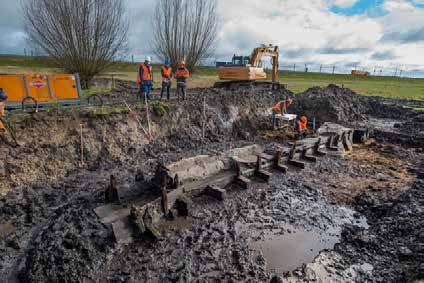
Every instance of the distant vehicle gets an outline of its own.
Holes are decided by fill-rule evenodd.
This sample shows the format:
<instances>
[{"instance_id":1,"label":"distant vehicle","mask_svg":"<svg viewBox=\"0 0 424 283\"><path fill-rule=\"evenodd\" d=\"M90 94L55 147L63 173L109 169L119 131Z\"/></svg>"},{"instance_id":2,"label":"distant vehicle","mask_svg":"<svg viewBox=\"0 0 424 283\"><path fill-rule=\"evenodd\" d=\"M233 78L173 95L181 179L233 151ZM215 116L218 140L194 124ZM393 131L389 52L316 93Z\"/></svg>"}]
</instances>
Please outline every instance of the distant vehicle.
<instances>
[{"instance_id":1,"label":"distant vehicle","mask_svg":"<svg viewBox=\"0 0 424 283\"><path fill-rule=\"evenodd\" d=\"M371 74L367 71L362 71L352 70L351 73L351 75L360 76L368 76Z\"/></svg>"}]
</instances>

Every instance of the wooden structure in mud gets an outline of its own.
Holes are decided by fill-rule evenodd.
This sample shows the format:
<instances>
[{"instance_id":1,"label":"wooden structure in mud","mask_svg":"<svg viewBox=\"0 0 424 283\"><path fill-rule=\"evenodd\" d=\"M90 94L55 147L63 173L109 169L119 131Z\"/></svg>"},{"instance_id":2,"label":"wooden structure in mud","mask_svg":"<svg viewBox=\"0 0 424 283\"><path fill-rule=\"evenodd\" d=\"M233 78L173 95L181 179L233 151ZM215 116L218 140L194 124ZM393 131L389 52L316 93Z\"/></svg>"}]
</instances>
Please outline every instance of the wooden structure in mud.
<instances>
[{"instance_id":1,"label":"wooden structure in mud","mask_svg":"<svg viewBox=\"0 0 424 283\"><path fill-rule=\"evenodd\" d=\"M154 226L165 219L173 219L179 216L188 216L190 209L190 198L186 195L193 192L207 194L219 200L225 199L225 186L235 183L244 189L249 189L253 176L267 182L272 176L274 170L285 173L292 165L303 170L308 164L316 162L320 156L326 155L328 151L352 150L354 131L335 124L328 124L320 128L318 137L306 139L294 142L277 150L272 154L267 154L253 147L242 149L237 152L219 157L201 156L185 160L170 166L159 165L154 176L150 182L157 197L154 201L147 202L143 200L135 200L122 204L117 204L117 199L112 199L112 203L96 208L95 212L104 224L111 225L117 242L121 244L126 244L132 242L134 238L148 234L155 237L160 237L160 232ZM108 196L116 191L116 181L111 177L111 184L105 193L106 199L111 200ZM204 167L196 171L196 166L203 161Z\"/></svg>"}]
</instances>

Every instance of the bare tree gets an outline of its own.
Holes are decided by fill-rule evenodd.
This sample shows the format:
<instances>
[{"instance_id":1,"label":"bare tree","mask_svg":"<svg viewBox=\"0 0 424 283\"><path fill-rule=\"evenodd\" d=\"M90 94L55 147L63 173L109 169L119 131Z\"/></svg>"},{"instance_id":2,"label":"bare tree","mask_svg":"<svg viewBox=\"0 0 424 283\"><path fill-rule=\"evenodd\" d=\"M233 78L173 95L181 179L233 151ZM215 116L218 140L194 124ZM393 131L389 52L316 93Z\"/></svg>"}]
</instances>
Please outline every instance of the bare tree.
<instances>
[{"instance_id":1,"label":"bare tree","mask_svg":"<svg viewBox=\"0 0 424 283\"><path fill-rule=\"evenodd\" d=\"M93 77L103 71L112 64L126 47L129 22L124 18L125 12L124 0L24 0L22 4L26 30L30 40L41 47L43 51L53 58L61 68L68 72L80 74L83 87L87 88L90 81Z\"/></svg>"},{"instance_id":2,"label":"bare tree","mask_svg":"<svg viewBox=\"0 0 424 283\"><path fill-rule=\"evenodd\" d=\"M217 0L159 0L156 7L152 21L152 25L154 36L151 46L155 54L162 59L169 58L175 67L178 61L184 59L189 70L193 71L194 67L202 60L210 58L214 50L217 37L218 23L217 4Z\"/></svg>"}]
</instances>

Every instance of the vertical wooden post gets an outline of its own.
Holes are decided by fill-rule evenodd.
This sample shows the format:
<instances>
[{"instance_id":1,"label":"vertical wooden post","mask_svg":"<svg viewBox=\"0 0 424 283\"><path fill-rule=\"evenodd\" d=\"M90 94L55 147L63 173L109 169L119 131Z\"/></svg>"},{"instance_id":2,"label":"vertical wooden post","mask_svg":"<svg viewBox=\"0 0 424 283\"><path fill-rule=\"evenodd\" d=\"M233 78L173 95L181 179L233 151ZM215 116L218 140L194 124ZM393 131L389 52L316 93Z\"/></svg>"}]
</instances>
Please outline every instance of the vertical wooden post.
<instances>
[{"instance_id":1,"label":"vertical wooden post","mask_svg":"<svg viewBox=\"0 0 424 283\"><path fill-rule=\"evenodd\" d=\"M289 156L289 160L293 160L295 155L297 145L297 141L296 143L295 141L290 152Z\"/></svg>"},{"instance_id":2,"label":"vertical wooden post","mask_svg":"<svg viewBox=\"0 0 424 283\"><path fill-rule=\"evenodd\" d=\"M258 154L257 157L256 170L257 172L261 170L262 168L262 155L260 154Z\"/></svg>"},{"instance_id":3,"label":"vertical wooden post","mask_svg":"<svg viewBox=\"0 0 424 283\"><path fill-rule=\"evenodd\" d=\"M275 155L274 161L274 165L277 169L279 167L281 160L282 152L279 150L278 150Z\"/></svg>"},{"instance_id":4,"label":"vertical wooden post","mask_svg":"<svg viewBox=\"0 0 424 283\"><path fill-rule=\"evenodd\" d=\"M161 200L163 212L166 217L169 213L169 208L167 190L167 186L168 180L167 175L164 174L160 184L161 188Z\"/></svg>"}]
</instances>

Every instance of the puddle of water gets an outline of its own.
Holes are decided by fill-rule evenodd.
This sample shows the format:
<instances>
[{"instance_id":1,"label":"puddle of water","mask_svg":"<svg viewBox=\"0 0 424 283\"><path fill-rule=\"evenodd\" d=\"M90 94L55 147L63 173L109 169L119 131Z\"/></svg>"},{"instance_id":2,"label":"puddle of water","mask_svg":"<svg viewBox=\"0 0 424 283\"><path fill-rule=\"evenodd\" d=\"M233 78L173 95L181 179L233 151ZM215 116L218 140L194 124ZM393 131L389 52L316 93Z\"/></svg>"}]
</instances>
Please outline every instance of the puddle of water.
<instances>
[{"instance_id":1,"label":"puddle of water","mask_svg":"<svg viewBox=\"0 0 424 283\"><path fill-rule=\"evenodd\" d=\"M283 225L283 231L293 231L292 233L276 234L278 233L268 232L264 235L263 240L251 242L250 247L257 251L261 251L267 262L267 269L278 274L283 274L284 272L291 271L303 265L312 262L319 253L325 249L333 249L335 244L340 241L341 227L345 224L350 224L367 229L369 226L365 217L361 216L357 218L354 217L355 213L353 210L347 207L339 207L341 213L347 217L338 220L339 225L331 227L324 231L310 230L310 231L299 229L287 224Z\"/></svg>"},{"instance_id":2,"label":"puddle of water","mask_svg":"<svg viewBox=\"0 0 424 283\"><path fill-rule=\"evenodd\" d=\"M325 233L321 234L315 231L296 231L290 234L286 233L283 235L268 235L265 240L253 242L251 246L254 250L261 251L268 264L267 266L267 270L281 274L287 271L293 270L305 263L312 262L314 258L318 255L321 250L328 249L332 249L339 240L338 233Z\"/></svg>"}]
</instances>

